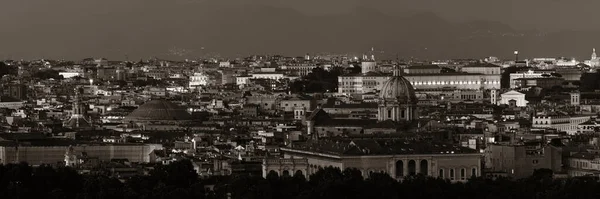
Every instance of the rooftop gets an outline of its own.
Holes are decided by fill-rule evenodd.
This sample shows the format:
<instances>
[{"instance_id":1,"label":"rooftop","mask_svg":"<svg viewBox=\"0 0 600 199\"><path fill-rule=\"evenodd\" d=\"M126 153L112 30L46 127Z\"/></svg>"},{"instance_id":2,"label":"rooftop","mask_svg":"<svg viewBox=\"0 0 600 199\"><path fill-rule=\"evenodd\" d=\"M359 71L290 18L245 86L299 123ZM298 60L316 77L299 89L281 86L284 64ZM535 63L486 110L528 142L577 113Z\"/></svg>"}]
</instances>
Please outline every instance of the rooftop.
<instances>
[{"instance_id":1,"label":"rooftop","mask_svg":"<svg viewBox=\"0 0 600 199\"><path fill-rule=\"evenodd\" d=\"M294 143L292 149L324 153L334 155L350 156L379 155L426 154L475 154L478 152L472 149L448 144L438 143L427 141L420 141L396 139L397 140L387 139L383 140L363 139L356 139L352 140L311 140L301 143Z\"/></svg>"}]
</instances>

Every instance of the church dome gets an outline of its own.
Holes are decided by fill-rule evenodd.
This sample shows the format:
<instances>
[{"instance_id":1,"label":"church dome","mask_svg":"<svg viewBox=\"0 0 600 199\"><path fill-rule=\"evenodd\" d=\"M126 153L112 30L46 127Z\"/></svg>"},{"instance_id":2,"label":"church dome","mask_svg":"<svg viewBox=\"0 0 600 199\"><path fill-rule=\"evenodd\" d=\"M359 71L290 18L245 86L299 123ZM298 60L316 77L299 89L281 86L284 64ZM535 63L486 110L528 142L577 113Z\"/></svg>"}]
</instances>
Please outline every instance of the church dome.
<instances>
[{"instance_id":1,"label":"church dome","mask_svg":"<svg viewBox=\"0 0 600 199\"><path fill-rule=\"evenodd\" d=\"M405 78L399 74L399 71L394 71L394 75L388 81L383 84L380 94L380 99L388 101L392 100L396 100L401 103L417 103L417 99L415 93L414 88L410 82Z\"/></svg>"},{"instance_id":2,"label":"church dome","mask_svg":"<svg viewBox=\"0 0 600 199\"><path fill-rule=\"evenodd\" d=\"M171 121L178 120L180 121L191 120L191 116L184 108L165 100L152 100L142 105L138 108L125 117L125 121Z\"/></svg>"}]
</instances>

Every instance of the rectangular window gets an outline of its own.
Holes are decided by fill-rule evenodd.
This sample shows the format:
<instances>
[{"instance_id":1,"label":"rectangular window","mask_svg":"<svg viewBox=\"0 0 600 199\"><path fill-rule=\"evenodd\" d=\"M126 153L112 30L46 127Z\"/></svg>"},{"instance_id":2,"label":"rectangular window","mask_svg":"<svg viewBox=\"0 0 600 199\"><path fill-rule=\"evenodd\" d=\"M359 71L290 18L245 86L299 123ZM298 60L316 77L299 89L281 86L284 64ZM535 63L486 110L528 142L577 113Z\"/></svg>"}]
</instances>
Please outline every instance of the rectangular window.
<instances>
[{"instance_id":1,"label":"rectangular window","mask_svg":"<svg viewBox=\"0 0 600 199\"><path fill-rule=\"evenodd\" d=\"M450 169L450 180L455 180L454 169Z\"/></svg>"}]
</instances>

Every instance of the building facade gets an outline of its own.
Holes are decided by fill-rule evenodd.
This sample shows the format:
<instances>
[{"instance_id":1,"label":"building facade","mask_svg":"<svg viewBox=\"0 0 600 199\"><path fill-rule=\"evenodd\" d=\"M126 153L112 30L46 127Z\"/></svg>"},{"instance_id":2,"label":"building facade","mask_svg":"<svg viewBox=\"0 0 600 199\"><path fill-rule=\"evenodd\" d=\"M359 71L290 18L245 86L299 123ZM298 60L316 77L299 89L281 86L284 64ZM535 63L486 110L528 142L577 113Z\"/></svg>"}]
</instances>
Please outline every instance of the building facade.
<instances>
[{"instance_id":1,"label":"building facade","mask_svg":"<svg viewBox=\"0 0 600 199\"><path fill-rule=\"evenodd\" d=\"M412 175L421 174L433 177L438 177L451 180L453 182L464 182L473 177L481 176L481 160L482 156L474 150L465 148L438 144L414 143L396 142L388 141L388 145L395 146L397 150L385 154L376 146L382 146L386 141L364 140L355 140L353 141L341 141L330 143L328 148L324 142L315 145L311 148L305 145L294 147L288 147L280 149L284 154L284 159L305 159L308 165L307 174L310 175L325 167L333 167L343 170L347 168L355 168L361 171L362 175L366 178L373 173L385 173L396 179L400 179ZM264 172L276 171L284 164L267 164L264 168ZM427 150L420 147L415 147L418 145L425 146L432 146Z\"/></svg>"},{"instance_id":2,"label":"building facade","mask_svg":"<svg viewBox=\"0 0 600 199\"><path fill-rule=\"evenodd\" d=\"M533 174L534 170L539 169L550 169L556 172L561 171L562 163L562 149L551 145L542 146L539 142L534 144L514 145L489 145L485 150L485 155L486 159L485 164L486 168L495 173L500 172L514 178L526 178Z\"/></svg>"}]
</instances>

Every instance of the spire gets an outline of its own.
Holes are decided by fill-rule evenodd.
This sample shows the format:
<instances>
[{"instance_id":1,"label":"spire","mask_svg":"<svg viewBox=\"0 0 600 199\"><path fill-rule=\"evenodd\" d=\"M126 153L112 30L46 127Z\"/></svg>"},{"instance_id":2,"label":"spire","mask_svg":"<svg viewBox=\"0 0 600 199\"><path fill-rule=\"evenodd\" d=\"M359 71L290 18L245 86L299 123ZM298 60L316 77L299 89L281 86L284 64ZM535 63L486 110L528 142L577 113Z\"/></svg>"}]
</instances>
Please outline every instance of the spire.
<instances>
[{"instance_id":1,"label":"spire","mask_svg":"<svg viewBox=\"0 0 600 199\"><path fill-rule=\"evenodd\" d=\"M596 51L594 47L593 49L593 52L591 56L592 61L593 60L597 59Z\"/></svg>"}]
</instances>

